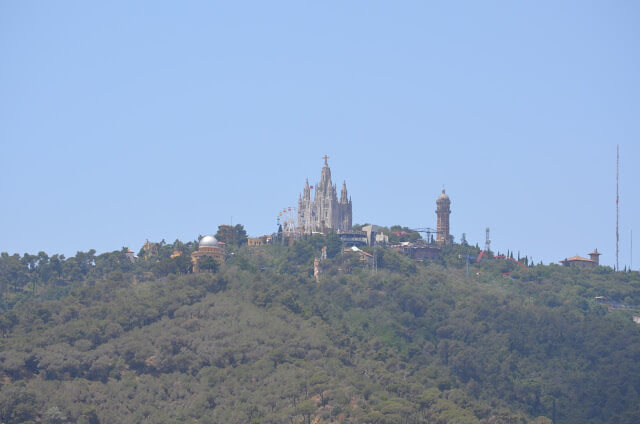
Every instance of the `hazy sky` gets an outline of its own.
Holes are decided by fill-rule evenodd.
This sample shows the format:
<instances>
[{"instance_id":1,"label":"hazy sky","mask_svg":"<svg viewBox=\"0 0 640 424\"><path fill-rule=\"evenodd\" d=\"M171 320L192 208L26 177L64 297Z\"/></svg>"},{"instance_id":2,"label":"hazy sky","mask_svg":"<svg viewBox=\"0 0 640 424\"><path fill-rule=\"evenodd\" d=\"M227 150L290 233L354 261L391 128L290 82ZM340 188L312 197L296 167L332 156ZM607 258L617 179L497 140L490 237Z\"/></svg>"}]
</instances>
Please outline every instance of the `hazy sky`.
<instances>
[{"instance_id":1,"label":"hazy sky","mask_svg":"<svg viewBox=\"0 0 640 424\"><path fill-rule=\"evenodd\" d=\"M470 242L483 244L485 227L490 227L494 250L512 250L547 263L599 248L603 264L615 264L615 144L621 147L621 267L630 263L630 231L635 228L640 252L640 3L635 1L427 2L324 1L320 2L146 2L1 1L0 5L0 251L74 254L78 250L111 251L127 245L137 251L145 240L191 240L231 221L244 224L251 236L274 232L278 210L295 204L307 176L312 184L319 179L323 155L327 154L336 184L346 180L353 203L354 222L435 228L435 200L444 184L452 200L451 228L457 240L464 231ZM632 267L640 268L639 253Z\"/></svg>"}]
</instances>

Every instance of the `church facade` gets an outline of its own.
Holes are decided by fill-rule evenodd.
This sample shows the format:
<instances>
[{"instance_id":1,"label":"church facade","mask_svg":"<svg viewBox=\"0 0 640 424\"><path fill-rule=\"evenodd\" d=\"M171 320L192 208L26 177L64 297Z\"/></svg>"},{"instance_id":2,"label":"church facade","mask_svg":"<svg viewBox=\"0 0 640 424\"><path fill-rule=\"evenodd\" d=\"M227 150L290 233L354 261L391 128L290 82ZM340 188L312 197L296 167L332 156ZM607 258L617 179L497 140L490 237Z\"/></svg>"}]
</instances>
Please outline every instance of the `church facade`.
<instances>
[{"instance_id":1,"label":"church facade","mask_svg":"<svg viewBox=\"0 0 640 424\"><path fill-rule=\"evenodd\" d=\"M333 231L345 232L352 230L352 202L347 193L346 182L343 182L340 198L338 200L336 186L332 184L331 171L328 165L328 156L324 156L324 165L322 169L320 182L314 186L310 186L307 178L302 194L299 196L298 207L298 227L305 233ZM315 190L314 197L312 201L311 194L311 190Z\"/></svg>"}]
</instances>

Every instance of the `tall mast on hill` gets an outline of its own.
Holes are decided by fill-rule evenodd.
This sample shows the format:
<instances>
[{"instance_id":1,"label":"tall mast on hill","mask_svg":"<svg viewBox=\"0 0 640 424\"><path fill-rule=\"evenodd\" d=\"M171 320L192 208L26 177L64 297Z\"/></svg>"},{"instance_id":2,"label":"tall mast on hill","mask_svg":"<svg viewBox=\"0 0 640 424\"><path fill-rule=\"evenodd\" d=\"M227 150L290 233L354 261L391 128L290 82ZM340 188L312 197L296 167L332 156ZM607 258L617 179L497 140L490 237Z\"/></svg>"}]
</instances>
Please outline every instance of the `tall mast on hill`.
<instances>
[{"instance_id":1,"label":"tall mast on hill","mask_svg":"<svg viewBox=\"0 0 640 424\"><path fill-rule=\"evenodd\" d=\"M619 145L617 145L617 149L616 172L616 271L619 271Z\"/></svg>"},{"instance_id":2,"label":"tall mast on hill","mask_svg":"<svg viewBox=\"0 0 640 424\"><path fill-rule=\"evenodd\" d=\"M490 229L488 226L486 229L485 247L485 251L488 253L490 249L490 242L491 244L490 235Z\"/></svg>"}]
</instances>

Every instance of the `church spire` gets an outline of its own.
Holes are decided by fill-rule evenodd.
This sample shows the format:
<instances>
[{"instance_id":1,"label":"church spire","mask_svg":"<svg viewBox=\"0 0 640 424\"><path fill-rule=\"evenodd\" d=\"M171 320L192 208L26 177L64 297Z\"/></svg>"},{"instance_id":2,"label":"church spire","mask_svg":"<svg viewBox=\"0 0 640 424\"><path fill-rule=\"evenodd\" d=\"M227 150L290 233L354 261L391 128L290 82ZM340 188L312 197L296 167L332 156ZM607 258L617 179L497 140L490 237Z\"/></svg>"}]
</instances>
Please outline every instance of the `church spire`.
<instances>
[{"instance_id":1,"label":"church spire","mask_svg":"<svg viewBox=\"0 0 640 424\"><path fill-rule=\"evenodd\" d=\"M330 157L326 155L323 157L324 161L324 166L321 172L321 180L319 184L319 188L321 192L325 194L329 193L333 186L331 179L331 171L328 165L327 159Z\"/></svg>"},{"instance_id":2,"label":"church spire","mask_svg":"<svg viewBox=\"0 0 640 424\"><path fill-rule=\"evenodd\" d=\"M311 196L310 195L310 187L308 181L308 177L305 182L305 185L303 191L303 199L306 200L310 200Z\"/></svg>"},{"instance_id":3,"label":"church spire","mask_svg":"<svg viewBox=\"0 0 640 424\"><path fill-rule=\"evenodd\" d=\"M340 203L344 204L348 203L348 198L347 194L346 181L343 181L342 191L341 192Z\"/></svg>"}]
</instances>

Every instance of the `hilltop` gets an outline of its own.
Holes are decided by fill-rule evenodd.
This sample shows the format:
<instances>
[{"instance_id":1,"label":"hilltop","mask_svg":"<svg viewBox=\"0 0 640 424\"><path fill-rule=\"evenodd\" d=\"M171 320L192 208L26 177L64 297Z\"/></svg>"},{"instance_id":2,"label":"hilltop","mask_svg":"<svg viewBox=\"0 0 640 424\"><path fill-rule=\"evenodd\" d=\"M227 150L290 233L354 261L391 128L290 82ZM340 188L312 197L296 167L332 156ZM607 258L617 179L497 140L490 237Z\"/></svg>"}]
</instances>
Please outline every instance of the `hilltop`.
<instances>
[{"instance_id":1,"label":"hilltop","mask_svg":"<svg viewBox=\"0 0 640 424\"><path fill-rule=\"evenodd\" d=\"M156 258L131 262L123 250L95 256L95 251L80 252L74 257L1 254L0 281L2 285L0 422L100 423L551 423L640 423L640 328L630 319L640 302L640 275L599 267L589 271L540 264L525 270L509 261L495 259L472 265L466 275L466 254L479 254L476 248L458 245L445 246L438 261L417 263L392 250L377 250L377 273L353 254L329 247L318 280L313 276L313 261L329 240L318 236L286 246L234 247L228 261L214 272L191 274L187 254L195 249L194 243L162 245ZM170 257L177 248L183 255Z\"/></svg>"}]
</instances>

